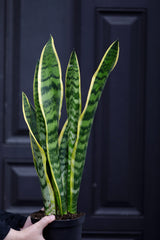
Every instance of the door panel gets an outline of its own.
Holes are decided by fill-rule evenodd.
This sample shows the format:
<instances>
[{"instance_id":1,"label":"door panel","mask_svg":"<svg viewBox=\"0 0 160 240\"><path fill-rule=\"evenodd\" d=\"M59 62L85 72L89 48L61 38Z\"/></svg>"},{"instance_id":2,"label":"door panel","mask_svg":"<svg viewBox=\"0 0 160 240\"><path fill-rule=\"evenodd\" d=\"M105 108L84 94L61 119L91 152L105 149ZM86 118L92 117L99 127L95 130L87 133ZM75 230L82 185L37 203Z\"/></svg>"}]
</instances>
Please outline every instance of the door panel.
<instances>
[{"instance_id":1,"label":"door panel","mask_svg":"<svg viewBox=\"0 0 160 240\"><path fill-rule=\"evenodd\" d=\"M88 212L85 228L86 230L94 231L94 227L100 232L106 232L106 240L110 231L117 232L121 231L132 232L139 232L135 239L159 239L160 235L155 226L158 226L158 216L160 212L158 201L160 197L159 184L160 177L157 170L160 168L158 146L160 142L158 122L160 116L159 107L160 100L158 95L154 96L154 92L158 92L160 86L159 81L159 74L156 68L158 56L160 52L154 43L153 36L160 37L159 31L155 26L159 20L157 6L159 5L157 1L105 1L101 0L97 1L87 1L83 0L81 7L81 58L82 78L85 82L84 87L82 86L83 93L89 84L91 77L97 66L107 47L113 41L117 39L120 41L120 57L117 65L106 86L98 109L96 115L92 132L90 148L87 158L87 169L92 168L89 173L91 178L86 187L85 190L91 189L88 194L90 197L86 199L81 198ZM119 232L117 239L123 239ZM153 121L151 113L155 115ZM155 123L153 128L152 121ZM151 158L154 154L154 160ZM85 99L86 92L83 97ZM150 138L152 134L152 141Z\"/></svg>"},{"instance_id":2,"label":"door panel","mask_svg":"<svg viewBox=\"0 0 160 240\"><path fill-rule=\"evenodd\" d=\"M15 0L1 1L1 17L3 21L1 25L1 32L4 32L1 36L1 51L3 58L1 58L1 115L1 160L0 167L2 172L1 177L1 207L8 211L27 214L36 209L40 209L42 205L41 194L38 179L34 170L28 134L28 130L23 117L22 110L22 91L24 91L33 103L32 91L33 92L32 86L33 82L34 68L44 45L48 40L51 33L54 37L56 46L62 66L63 76L65 71L70 52L70 45L72 42L70 32L70 13L71 9L70 2L65 2L62 9L60 1L32 1L32 4L28 1ZM61 126L66 119L66 114L63 108Z\"/></svg>"}]
</instances>

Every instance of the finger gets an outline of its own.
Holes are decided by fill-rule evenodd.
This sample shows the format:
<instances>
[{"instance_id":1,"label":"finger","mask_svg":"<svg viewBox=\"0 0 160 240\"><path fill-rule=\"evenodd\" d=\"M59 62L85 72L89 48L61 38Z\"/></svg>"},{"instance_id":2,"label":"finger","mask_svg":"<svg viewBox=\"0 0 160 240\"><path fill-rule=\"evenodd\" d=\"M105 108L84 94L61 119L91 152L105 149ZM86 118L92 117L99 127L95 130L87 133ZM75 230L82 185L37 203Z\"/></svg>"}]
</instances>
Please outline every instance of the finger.
<instances>
[{"instance_id":1,"label":"finger","mask_svg":"<svg viewBox=\"0 0 160 240\"><path fill-rule=\"evenodd\" d=\"M51 216L46 216L42 218L39 222L36 223L36 227L37 227L41 230L43 230L47 225L55 220L55 216L53 215L49 215Z\"/></svg>"},{"instance_id":2,"label":"finger","mask_svg":"<svg viewBox=\"0 0 160 240\"><path fill-rule=\"evenodd\" d=\"M32 225L31 219L30 216L28 216L26 221L22 229L24 229Z\"/></svg>"}]
</instances>

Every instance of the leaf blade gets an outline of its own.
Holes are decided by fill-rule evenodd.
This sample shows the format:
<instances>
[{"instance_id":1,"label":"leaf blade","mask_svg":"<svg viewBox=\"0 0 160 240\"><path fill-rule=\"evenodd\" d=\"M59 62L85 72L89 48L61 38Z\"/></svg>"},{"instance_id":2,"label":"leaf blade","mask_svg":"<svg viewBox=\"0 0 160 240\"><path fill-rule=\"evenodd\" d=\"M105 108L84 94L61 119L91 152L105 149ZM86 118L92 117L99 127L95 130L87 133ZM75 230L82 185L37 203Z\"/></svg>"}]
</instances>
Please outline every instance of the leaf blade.
<instances>
[{"instance_id":1,"label":"leaf blade","mask_svg":"<svg viewBox=\"0 0 160 240\"><path fill-rule=\"evenodd\" d=\"M40 182L42 194L44 202L45 211L47 215L54 214L56 213L55 204L55 199L53 190L49 179L48 176L46 168L46 157L44 152L37 140L38 136L36 129L36 115L34 111L34 110L30 104L28 99L24 93L22 93L22 105L24 118L29 130L31 143L31 147L33 156L33 160Z\"/></svg>"},{"instance_id":2,"label":"leaf blade","mask_svg":"<svg viewBox=\"0 0 160 240\"><path fill-rule=\"evenodd\" d=\"M94 75L93 75L88 94L85 107L80 117L78 124L78 130L76 142L74 148L72 155L71 164L71 170L72 168L70 179L71 184L70 189L70 199L68 210L69 212L74 213L77 211L77 202L78 198L81 179L84 166L88 142L91 129L94 117L98 104L100 98L107 79L110 73L115 67L118 60L119 52L119 42L115 41L108 49L104 55Z\"/></svg>"},{"instance_id":3,"label":"leaf blade","mask_svg":"<svg viewBox=\"0 0 160 240\"><path fill-rule=\"evenodd\" d=\"M36 65L34 77L33 86L33 96L35 108L36 116L37 130L40 144L45 152L46 154L46 137L45 124L43 116L41 110L39 102L38 89L38 76L39 60Z\"/></svg>"},{"instance_id":4,"label":"leaf blade","mask_svg":"<svg viewBox=\"0 0 160 240\"><path fill-rule=\"evenodd\" d=\"M40 59L38 75L38 87L39 101L42 114L44 119L46 131L46 139L47 157L53 181L53 184L56 198L60 213L63 214L66 210L66 204L61 176L60 168L60 164L58 160L59 151L58 144L58 133L59 121L61 113L62 102L63 94L62 92L63 86L61 78L61 69L52 36L43 49Z\"/></svg>"},{"instance_id":5,"label":"leaf blade","mask_svg":"<svg viewBox=\"0 0 160 240\"><path fill-rule=\"evenodd\" d=\"M75 52L74 50L71 54L67 68L66 75L65 88L66 104L68 119L68 126L67 124L68 131L68 174L67 178L68 178L67 182L68 180L67 188L68 186L67 195L68 200L70 197L70 190L69 192L70 187L70 183L71 165L71 159L74 146L77 136L77 129L79 117L81 113L81 91L80 76L80 72L78 60Z\"/></svg>"},{"instance_id":6,"label":"leaf blade","mask_svg":"<svg viewBox=\"0 0 160 240\"><path fill-rule=\"evenodd\" d=\"M64 194L67 202L67 183L68 167L68 120L67 120L64 125L62 129L58 140L59 144L59 158L61 171L62 181L64 192Z\"/></svg>"}]
</instances>

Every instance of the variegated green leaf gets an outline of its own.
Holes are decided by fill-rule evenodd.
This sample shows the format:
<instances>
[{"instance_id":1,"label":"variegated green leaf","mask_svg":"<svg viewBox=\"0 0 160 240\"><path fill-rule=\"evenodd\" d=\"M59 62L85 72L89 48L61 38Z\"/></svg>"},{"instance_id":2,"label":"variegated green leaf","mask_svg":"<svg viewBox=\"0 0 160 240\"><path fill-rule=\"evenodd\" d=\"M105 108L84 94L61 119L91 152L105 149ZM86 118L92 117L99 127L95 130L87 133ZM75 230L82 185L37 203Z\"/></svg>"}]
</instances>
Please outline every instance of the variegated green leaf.
<instances>
[{"instance_id":1,"label":"variegated green leaf","mask_svg":"<svg viewBox=\"0 0 160 240\"><path fill-rule=\"evenodd\" d=\"M61 171L62 181L63 184L64 194L67 202L67 183L68 161L68 120L67 120L64 125L61 132L58 140L59 142L59 158Z\"/></svg>"},{"instance_id":2,"label":"variegated green leaf","mask_svg":"<svg viewBox=\"0 0 160 240\"><path fill-rule=\"evenodd\" d=\"M40 181L44 205L46 214L48 215L56 213L54 193L46 170L46 158L45 153L39 144L38 140L38 136L36 122L36 114L33 108L30 104L28 99L24 93L22 93L22 102L23 112L24 118L27 124L30 134L31 146L33 157L34 164Z\"/></svg>"},{"instance_id":3,"label":"variegated green leaf","mask_svg":"<svg viewBox=\"0 0 160 240\"><path fill-rule=\"evenodd\" d=\"M63 91L63 86L61 76L61 69L59 60L56 51L52 36L43 49L40 59L38 74L38 88L39 102L43 117L45 122L46 136L47 157L53 181L54 190L56 199L60 213L61 214L66 213L67 210L66 205L66 199L65 199L63 187L61 175L60 165L58 157L59 156L58 137L58 133L59 121L62 103Z\"/></svg>"},{"instance_id":4,"label":"variegated green leaf","mask_svg":"<svg viewBox=\"0 0 160 240\"><path fill-rule=\"evenodd\" d=\"M93 76L89 90L87 99L85 107L80 117L78 124L78 130L76 142L73 150L71 162L71 169L72 169L70 177L70 197L68 205L68 211L74 214L77 210L77 203L80 185L85 159L88 142L89 137L91 128L93 121L96 109L108 76L115 66L117 62L119 54L119 42L115 41L109 48L105 54L97 70Z\"/></svg>"},{"instance_id":5,"label":"variegated green leaf","mask_svg":"<svg viewBox=\"0 0 160 240\"><path fill-rule=\"evenodd\" d=\"M38 60L35 70L33 86L33 95L35 108L36 116L37 129L39 140L41 146L45 152L46 154L46 137L45 124L44 120L39 103L38 88L38 72L39 62Z\"/></svg>"},{"instance_id":6,"label":"variegated green leaf","mask_svg":"<svg viewBox=\"0 0 160 240\"><path fill-rule=\"evenodd\" d=\"M34 139L30 133L30 138L32 153L34 161L36 164L36 169L40 180L42 196L46 215L56 214L56 210L55 199L54 193L49 179L47 173L46 166L46 164L44 168L43 162L46 162L46 157L43 155L41 153Z\"/></svg>"},{"instance_id":7,"label":"variegated green leaf","mask_svg":"<svg viewBox=\"0 0 160 240\"><path fill-rule=\"evenodd\" d=\"M65 89L66 103L68 118L68 168L68 185L67 183L68 189L68 194L69 192L70 186L71 163L71 158L73 150L77 135L77 129L79 117L81 113L81 94L80 77L80 73L78 61L77 57L75 52L73 51L71 54L69 62L67 67L66 76ZM70 198L69 194L68 195L67 193L67 198Z\"/></svg>"}]
</instances>

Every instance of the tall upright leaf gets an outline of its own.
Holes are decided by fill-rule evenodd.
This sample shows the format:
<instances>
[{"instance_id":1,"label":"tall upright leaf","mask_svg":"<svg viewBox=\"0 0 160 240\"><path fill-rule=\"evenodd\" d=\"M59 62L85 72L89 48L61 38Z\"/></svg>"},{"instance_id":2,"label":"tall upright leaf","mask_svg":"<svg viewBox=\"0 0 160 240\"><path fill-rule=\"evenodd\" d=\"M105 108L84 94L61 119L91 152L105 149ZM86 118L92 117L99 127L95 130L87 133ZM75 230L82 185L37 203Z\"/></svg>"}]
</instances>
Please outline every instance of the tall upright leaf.
<instances>
[{"instance_id":1,"label":"tall upright leaf","mask_svg":"<svg viewBox=\"0 0 160 240\"><path fill-rule=\"evenodd\" d=\"M35 70L33 86L33 95L35 108L36 116L37 130L39 138L39 141L41 146L45 152L46 154L46 135L45 124L43 116L41 110L39 102L38 89L38 72L39 62L38 60Z\"/></svg>"},{"instance_id":2,"label":"tall upright leaf","mask_svg":"<svg viewBox=\"0 0 160 240\"><path fill-rule=\"evenodd\" d=\"M68 193L71 192L69 191L70 185L71 163L71 158L74 146L77 136L77 129L79 117L81 113L81 94L80 75L80 71L77 56L74 50L71 54L69 62L67 67L66 76L65 89L66 103L68 119L68 169L68 185L67 183L68 189ZM68 195L67 193L67 198L70 198L69 194Z\"/></svg>"},{"instance_id":3,"label":"tall upright leaf","mask_svg":"<svg viewBox=\"0 0 160 240\"><path fill-rule=\"evenodd\" d=\"M77 209L77 203L80 185L85 159L88 142L89 137L91 128L93 121L96 109L104 87L107 79L110 73L114 68L117 62L119 54L119 42L115 41L109 48L106 52L97 70L93 76L89 90L87 99L85 107L80 117L78 124L78 130L76 142L73 151L71 161L71 169L72 169L70 177L70 197L68 205L68 211L72 213L76 213Z\"/></svg>"},{"instance_id":4,"label":"tall upright leaf","mask_svg":"<svg viewBox=\"0 0 160 240\"><path fill-rule=\"evenodd\" d=\"M34 164L38 175L40 180L41 187L45 211L47 215L54 214L56 213L55 200L54 193L49 179L48 176L46 168L46 158L44 150L43 150L38 141L38 136L36 122L36 114L33 108L30 104L28 99L24 93L22 93L22 99L23 115L29 129L30 134L31 146L33 157Z\"/></svg>"},{"instance_id":5,"label":"tall upright leaf","mask_svg":"<svg viewBox=\"0 0 160 240\"><path fill-rule=\"evenodd\" d=\"M61 76L61 69L59 60L56 51L52 36L43 49L40 59L38 74L38 88L39 102L43 117L45 122L46 136L47 159L49 164L52 177L56 200L58 205L59 210L61 215L67 212L66 205L66 199L65 199L63 187L61 175L60 165L58 157L59 153L58 140L58 133L59 121L61 113L62 102L63 94L63 86Z\"/></svg>"},{"instance_id":6,"label":"tall upright leaf","mask_svg":"<svg viewBox=\"0 0 160 240\"><path fill-rule=\"evenodd\" d=\"M62 182L63 184L64 194L67 202L67 183L68 167L68 120L67 120L64 125L61 131L60 135L58 139L59 149L59 159L61 171Z\"/></svg>"}]
</instances>

